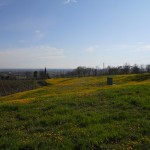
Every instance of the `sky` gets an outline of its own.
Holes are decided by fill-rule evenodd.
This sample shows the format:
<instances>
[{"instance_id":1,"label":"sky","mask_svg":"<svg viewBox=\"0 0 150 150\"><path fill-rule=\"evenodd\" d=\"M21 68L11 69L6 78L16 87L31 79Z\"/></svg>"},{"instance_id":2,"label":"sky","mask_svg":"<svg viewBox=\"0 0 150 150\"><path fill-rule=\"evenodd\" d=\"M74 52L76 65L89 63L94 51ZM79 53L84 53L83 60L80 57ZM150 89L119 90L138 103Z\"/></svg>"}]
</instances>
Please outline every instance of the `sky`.
<instances>
[{"instance_id":1,"label":"sky","mask_svg":"<svg viewBox=\"0 0 150 150\"><path fill-rule=\"evenodd\" d=\"M43 67L52 68L76 68L77 66L96 67L102 68L104 63L105 67L110 66L121 66L127 63L131 65L137 64L142 65L150 64L150 0L0 0L0 68L45 68Z\"/></svg>"}]
</instances>

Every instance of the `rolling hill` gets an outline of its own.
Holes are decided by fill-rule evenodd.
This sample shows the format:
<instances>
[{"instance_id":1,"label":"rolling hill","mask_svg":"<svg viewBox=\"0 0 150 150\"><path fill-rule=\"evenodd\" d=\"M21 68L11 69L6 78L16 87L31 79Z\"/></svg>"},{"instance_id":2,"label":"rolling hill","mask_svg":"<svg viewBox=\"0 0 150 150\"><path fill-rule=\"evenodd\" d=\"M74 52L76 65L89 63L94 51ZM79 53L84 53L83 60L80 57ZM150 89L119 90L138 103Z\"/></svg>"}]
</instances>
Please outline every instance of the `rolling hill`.
<instances>
[{"instance_id":1,"label":"rolling hill","mask_svg":"<svg viewBox=\"0 0 150 150\"><path fill-rule=\"evenodd\" d=\"M146 150L150 149L150 78L150 74L140 74L138 75L120 75L112 76L114 83L112 86L106 85L107 76L93 77L69 78L58 78L45 80L48 85L34 90L13 94L8 96L0 97L0 149L18 149L22 150L47 149L52 149L56 150L63 149L71 149L78 150L83 149L88 150L113 149L142 149Z\"/></svg>"}]
</instances>

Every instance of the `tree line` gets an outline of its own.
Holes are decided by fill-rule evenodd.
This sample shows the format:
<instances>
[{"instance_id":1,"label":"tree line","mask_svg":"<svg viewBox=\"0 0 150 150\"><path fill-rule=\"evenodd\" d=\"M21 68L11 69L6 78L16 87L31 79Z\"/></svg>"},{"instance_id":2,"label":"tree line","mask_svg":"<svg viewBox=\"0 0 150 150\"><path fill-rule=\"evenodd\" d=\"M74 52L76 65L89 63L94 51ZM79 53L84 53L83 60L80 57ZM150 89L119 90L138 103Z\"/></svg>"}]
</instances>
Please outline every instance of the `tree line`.
<instances>
[{"instance_id":1,"label":"tree line","mask_svg":"<svg viewBox=\"0 0 150 150\"><path fill-rule=\"evenodd\" d=\"M150 73L150 64L145 67L141 65L142 66L138 66L136 63L134 66L132 66L128 64L124 64L126 65L115 67L116 66L111 67L113 66L108 66L107 68L99 69L86 67L84 66L80 66L75 69L71 71L65 72L66 73L62 72L58 72L55 77L81 77L92 76L109 75L130 74L132 74L147 73L145 72Z\"/></svg>"},{"instance_id":2,"label":"tree line","mask_svg":"<svg viewBox=\"0 0 150 150\"><path fill-rule=\"evenodd\" d=\"M109 66L106 68L101 69L93 68L82 66L80 66L75 69L62 70L62 69L58 71L55 72L51 71L47 71L47 69L46 68L42 70L36 71L32 71L34 72L29 71L22 73L19 74L19 72L17 75L12 73L12 74L0 75L0 80L11 80L20 79L33 80L38 80L52 78L72 77L80 77L95 76L108 75L131 74L146 73L146 72L150 73L150 64L145 66L145 67L141 65L139 66L135 64L134 66L128 65L130 64L126 64L122 66L116 66L118 67L113 66Z\"/></svg>"}]
</instances>

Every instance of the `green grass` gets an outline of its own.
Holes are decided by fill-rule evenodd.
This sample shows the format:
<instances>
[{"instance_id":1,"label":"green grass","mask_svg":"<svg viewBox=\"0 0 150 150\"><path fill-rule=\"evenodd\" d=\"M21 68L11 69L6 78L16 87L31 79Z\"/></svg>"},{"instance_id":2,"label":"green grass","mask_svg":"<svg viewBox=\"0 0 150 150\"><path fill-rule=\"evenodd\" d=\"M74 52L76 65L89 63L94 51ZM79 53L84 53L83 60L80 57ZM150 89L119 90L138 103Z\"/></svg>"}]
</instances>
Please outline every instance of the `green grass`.
<instances>
[{"instance_id":1,"label":"green grass","mask_svg":"<svg viewBox=\"0 0 150 150\"><path fill-rule=\"evenodd\" d=\"M146 150L150 149L150 78L150 74L145 74L143 75L134 75L112 76L116 85L110 86L106 86L106 76L100 77L92 77L51 79L47 80L48 86L34 90L20 93L0 98L0 149L18 149L22 150L43 149L52 149L56 150L62 149L66 150L71 149L78 150L83 149L87 150L110 149L141 149Z\"/></svg>"}]
</instances>

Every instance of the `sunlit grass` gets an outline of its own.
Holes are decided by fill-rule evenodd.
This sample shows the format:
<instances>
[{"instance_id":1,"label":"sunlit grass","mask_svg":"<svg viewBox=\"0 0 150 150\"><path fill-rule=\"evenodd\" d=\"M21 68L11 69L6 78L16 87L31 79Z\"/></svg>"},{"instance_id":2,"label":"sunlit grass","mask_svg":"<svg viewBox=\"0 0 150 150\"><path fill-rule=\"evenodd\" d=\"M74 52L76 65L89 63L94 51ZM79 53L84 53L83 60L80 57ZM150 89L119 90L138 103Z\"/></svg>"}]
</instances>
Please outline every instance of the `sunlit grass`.
<instances>
[{"instance_id":1,"label":"sunlit grass","mask_svg":"<svg viewBox=\"0 0 150 150\"><path fill-rule=\"evenodd\" d=\"M150 82L149 74L144 75L129 75L113 76L114 82L115 84L111 86L106 85L107 76L97 77L68 78L50 79L47 80L48 86L43 87L32 91L23 92L0 98L0 149L91 149L144 149L148 150L150 146L150 110Z\"/></svg>"}]
</instances>

